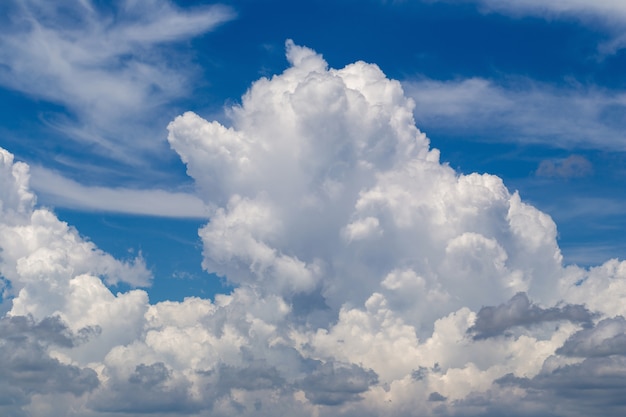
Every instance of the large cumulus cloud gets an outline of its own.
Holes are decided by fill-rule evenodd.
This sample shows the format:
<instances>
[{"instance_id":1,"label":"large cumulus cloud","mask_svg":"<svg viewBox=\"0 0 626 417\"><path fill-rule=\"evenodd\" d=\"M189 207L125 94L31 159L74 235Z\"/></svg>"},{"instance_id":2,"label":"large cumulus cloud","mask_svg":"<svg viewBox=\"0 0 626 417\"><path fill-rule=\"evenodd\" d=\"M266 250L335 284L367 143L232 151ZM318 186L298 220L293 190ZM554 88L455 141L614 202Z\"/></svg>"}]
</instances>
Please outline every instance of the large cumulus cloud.
<instances>
[{"instance_id":1,"label":"large cumulus cloud","mask_svg":"<svg viewBox=\"0 0 626 417\"><path fill-rule=\"evenodd\" d=\"M618 378L625 371L623 342L626 286L626 264L615 259L589 270L563 265L553 220L508 190L499 178L488 174L461 175L439 160L439 153L413 123L413 104L397 81L389 80L377 66L358 62L337 70L329 68L319 53L287 42L288 68L282 74L255 82L238 105L226 110L230 121L226 126L187 112L169 124L169 143L184 161L210 211L210 221L198 231L203 242L203 268L228 279L236 288L229 294L150 304L142 289L114 295L108 287L120 281L143 286L149 279L141 259L123 263L101 252L48 211L34 206L34 196L28 190L27 167L3 153L3 233L1 265L7 293L13 296L8 317L28 315L37 323L55 316L65 324L60 333L78 335L95 328L79 343L44 344L39 351L71 369L93 370L98 383L83 391L32 393L19 407L37 417L59 414L89 416L154 414L296 416L377 415L495 415L514 406L520 415L576 415L577 393L586 386L602 392L594 406L606 405L604 415L623 415ZM604 374L611 376L612 386L600 384ZM566 385L573 374L582 385ZM43 406L56 397L55 410Z\"/></svg>"}]
</instances>

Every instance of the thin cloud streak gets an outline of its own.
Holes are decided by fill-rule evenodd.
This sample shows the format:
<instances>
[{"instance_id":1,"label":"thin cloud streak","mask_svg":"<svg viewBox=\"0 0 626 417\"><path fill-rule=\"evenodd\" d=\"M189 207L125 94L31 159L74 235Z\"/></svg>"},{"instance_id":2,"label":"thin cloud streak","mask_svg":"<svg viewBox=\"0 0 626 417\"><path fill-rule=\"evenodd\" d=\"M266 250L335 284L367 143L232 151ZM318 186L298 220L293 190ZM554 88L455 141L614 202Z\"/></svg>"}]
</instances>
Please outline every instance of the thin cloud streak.
<instances>
[{"instance_id":1,"label":"thin cloud streak","mask_svg":"<svg viewBox=\"0 0 626 417\"><path fill-rule=\"evenodd\" d=\"M618 0L596 0L592 2L585 0L564 0L548 2L540 0L520 0L512 2L505 0L473 0L478 3L489 9L515 14L530 14L548 16L560 15L561 14L579 16L600 15L618 21L626 22L626 3Z\"/></svg>"},{"instance_id":2,"label":"thin cloud streak","mask_svg":"<svg viewBox=\"0 0 626 417\"><path fill-rule=\"evenodd\" d=\"M54 172L41 167L31 167L31 184L40 197L39 201L44 204L64 208L154 216L181 218L208 218L208 213L203 201L194 195L188 193L154 189L135 189L123 188L89 187L64 177Z\"/></svg>"},{"instance_id":3,"label":"thin cloud streak","mask_svg":"<svg viewBox=\"0 0 626 417\"><path fill-rule=\"evenodd\" d=\"M38 100L44 100L61 106L66 110L47 117L45 121L68 139L82 144L95 145L92 151L131 164L136 164L137 153L166 151L164 126L155 129L155 118L167 119L163 106L186 94L194 75L193 65L181 65L186 59L183 53L173 48L175 42L186 40L215 29L218 25L234 18L234 11L221 5L182 10L168 0L123 1L116 7L106 8L89 1L67 0L52 3L38 0L12 1L5 5L6 15L1 19L4 26L0 47L0 86L24 93Z\"/></svg>"},{"instance_id":4,"label":"thin cloud streak","mask_svg":"<svg viewBox=\"0 0 626 417\"><path fill-rule=\"evenodd\" d=\"M577 20L584 24L602 28L611 36L610 40L599 45L599 53L604 54L612 54L626 46L626 2L619 0L564 0L554 1L532 0L519 0L515 1L505 0L426 0L431 1L440 1L450 3L476 3L482 12L489 13L493 12L515 17L536 16L550 20L556 18Z\"/></svg>"},{"instance_id":5,"label":"thin cloud streak","mask_svg":"<svg viewBox=\"0 0 626 417\"><path fill-rule=\"evenodd\" d=\"M407 81L403 84L406 91L416 102L415 115L417 124L432 134L435 129L440 132L474 137L487 141L542 144L565 149L575 148L626 151L626 143L623 133L626 127L626 92L612 92L597 88L556 88L528 80L524 80L505 86L483 78L469 78L459 80L443 81L428 79ZM502 132L514 132L506 135Z\"/></svg>"}]
</instances>

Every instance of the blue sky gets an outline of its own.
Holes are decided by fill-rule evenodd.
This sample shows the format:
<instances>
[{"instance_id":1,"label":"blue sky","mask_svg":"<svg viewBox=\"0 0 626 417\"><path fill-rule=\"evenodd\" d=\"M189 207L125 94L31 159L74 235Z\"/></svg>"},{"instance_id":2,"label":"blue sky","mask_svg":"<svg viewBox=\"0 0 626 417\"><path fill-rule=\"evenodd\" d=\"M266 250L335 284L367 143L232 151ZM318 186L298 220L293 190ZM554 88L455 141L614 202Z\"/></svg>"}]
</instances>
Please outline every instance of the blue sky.
<instances>
[{"instance_id":1,"label":"blue sky","mask_svg":"<svg viewBox=\"0 0 626 417\"><path fill-rule=\"evenodd\" d=\"M186 296L211 304L226 320L244 320L224 306L246 305L250 290L261 306L254 313L270 327L291 329L299 353L293 369L273 365L260 378L284 381L282 394L307 402L304 415L371 411L386 393L402 404L392 414L416 407L425 415L497 415L507 390L517 383L558 397L558 380L567 372L582 372L601 360L623 361L623 348L617 356L577 352L571 345L605 326L623 330L618 303L601 295L586 298L565 282L610 282L624 271L608 260L624 258L626 221L626 6L614 1L561 0L550 4L535 0L125 1L64 0L49 5L45 0L9 1L0 6L0 146L13 155L6 172L25 162L31 175L26 186L21 173L7 177L6 190L31 190L37 199L33 207L21 191L2 195L6 228L43 227L98 259L91 270L79 255L44 255L59 248L50 237L26 242L18 250L6 237L2 312L30 318L20 328L35 340L52 317L77 335L83 329L102 329L86 344L43 341L45 364L80 367L90 388L62 391L67 409L83 410L84 415L198 413L211 407L228 416L237 407L260 403L264 386L246 388L234 382L272 363L278 353L255 348L238 362L224 360L194 371L213 372L231 382L233 391L200 400L191 393L200 386L182 360L167 362L152 345L152 362L141 362L125 374L115 358L126 345L148 343L149 324L135 322L136 339L117 338L123 326L74 319L67 300L43 305L36 296L63 286L40 287L32 283L44 278L25 278L28 267L40 263L84 285L80 274L92 274L117 301L145 294L144 317L183 314ZM410 372L381 373L375 356L334 353L331 338L339 340L349 314L372 314L372 305L387 306L405 325L415 327L416 349L429 370L426 407L409 405L401 390L409 390ZM532 336L546 354L531 360L561 374L505 365L498 372L479 357L450 359L440 382L426 362L437 355L418 350L436 338L438 326L467 314L467 332L528 359L521 341ZM378 77L357 62L376 65L394 93L356 118L349 109L323 112L334 104L324 95L331 84L311 87L309 76ZM424 149L439 149L439 158L407 146L408 160L391 159L375 149L400 152L405 132L392 123L406 108L429 141ZM426 314L390 293L425 282L430 295L443 294L447 308ZM149 385L150 377L163 391L163 406L145 406L156 400L138 390L137 402L123 394L133 379ZM59 410L45 409L41 402L57 391L38 391L39 400L25 394L18 411L39 416ZM476 281L487 295L464 297L449 288L464 288L448 275ZM505 330L489 322L487 307L492 314L515 308L521 313ZM307 122L290 120L280 97L302 94L303 103L292 105ZM62 230L52 220L12 219L42 209L75 229ZM537 400L537 411L562 416L578 415L575 401L555 410ZM471 390L442 381L477 368ZM272 321L265 310L273 302L291 309L285 321ZM320 390L331 374L347 378L333 395ZM408 161L436 163L430 176L422 178ZM502 292L479 280L490 275L511 281ZM108 355L89 352L99 337L107 338ZM369 83L354 87L346 80L347 98L356 90L369 99ZM345 248L366 237L383 239L371 247ZM389 111L391 134L371 115ZM619 416L624 409L595 399L591 403ZM302 143L310 158L299 159L290 143ZM362 287L350 276L364 275L373 284ZM448 242L428 259L429 247ZM345 387L351 377L365 388ZM563 327L551 332L547 328L556 321ZM326 336L304 331L320 327ZM504 189L488 178L502 178ZM480 396L489 406L475 407ZM222 319L202 317L199 324ZM493 207L509 206L507 215ZM559 285L533 284L545 279Z\"/></svg>"}]
</instances>

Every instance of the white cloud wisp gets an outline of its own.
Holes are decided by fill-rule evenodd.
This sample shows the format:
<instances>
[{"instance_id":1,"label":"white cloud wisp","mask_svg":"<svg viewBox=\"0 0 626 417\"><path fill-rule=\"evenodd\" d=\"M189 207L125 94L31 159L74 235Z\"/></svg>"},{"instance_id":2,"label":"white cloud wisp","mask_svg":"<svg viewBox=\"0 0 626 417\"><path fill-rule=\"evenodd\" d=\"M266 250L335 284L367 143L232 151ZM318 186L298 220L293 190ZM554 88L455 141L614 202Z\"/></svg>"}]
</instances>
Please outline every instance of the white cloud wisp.
<instances>
[{"instance_id":1,"label":"white cloud wisp","mask_svg":"<svg viewBox=\"0 0 626 417\"><path fill-rule=\"evenodd\" d=\"M188 39L211 30L235 16L230 9L218 5L183 11L168 0L128 1L113 2L110 8L88 0L66 0L51 2L38 0L10 1L3 6L3 35L0 41L0 85L61 106L68 111L68 115L56 115L46 121L68 138L95 147L98 153L126 163L139 164L142 154L158 147L154 137L158 132L151 126L162 105L180 97L188 91L191 71L182 69L174 50L166 47L175 42Z\"/></svg>"},{"instance_id":2,"label":"white cloud wisp","mask_svg":"<svg viewBox=\"0 0 626 417\"><path fill-rule=\"evenodd\" d=\"M614 259L589 270L563 264L552 219L507 190L500 178L490 175L461 175L439 160L439 153L413 123L414 101L406 97L399 82L387 79L377 66L361 62L330 70L323 58L312 50L287 42L288 67L282 74L255 82L231 113L230 127L187 112L170 123L170 143L185 162L210 210L210 221L199 231L204 247L204 269L224 276L237 288L212 300L190 297L181 302L150 303L141 289L114 295L102 283L103 275L134 282L142 268L109 260L46 211L34 209L25 166L3 152L1 273L14 295L9 312L0 323L0 364L14 351L54 376L46 386L44 373L27 379L15 365L0 368L15 381L10 388L0 382L0 400L14 393L19 402L0 401L0 411L8 415L105 417L113 415L314 416L474 416L591 415L622 416L626 353L623 337L626 288L626 263Z\"/></svg>"},{"instance_id":3,"label":"white cloud wisp","mask_svg":"<svg viewBox=\"0 0 626 417\"><path fill-rule=\"evenodd\" d=\"M602 28L612 36L612 40L600 45L600 52L612 54L626 46L626 3L620 0L557 0L551 1L531 0L427 0L425 1L440 1L456 3L477 3L485 12L496 12L516 17L523 16L537 16L548 19L559 18L574 19L590 25Z\"/></svg>"},{"instance_id":4,"label":"white cloud wisp","mask_svg":"<svg viewBox=\"0 0 626 417\"><path fill-rule=\"evenodd\" d=\"M416 102L415 114L417 122L443 133L461 135L469 131L485 140L543 144L566 149L579 148L619 151L626 150L623 132L626 127L626 92L608 91L602 89L556 88L525 80L505 86L480 78L471 78L459 80L443 81L427 79L403 82L407 92ZM504 136L502 132L515 132Z\"/></svg>"},{"instance_id":5,"label":"white cloud wisp","mask_svg":"<svg viewBox=\"0 0 626 417\"><path fill-rule=\"evenodd\" d=\"M207 211L202 201L194 194L155 189L141 189L94 187L89 187L64 177L57 173L41 167L31 167L31 185L40 197L44 197L47 204L58 207L96 211L179 218L207 218Z\"/></svg>"}]
</instances>

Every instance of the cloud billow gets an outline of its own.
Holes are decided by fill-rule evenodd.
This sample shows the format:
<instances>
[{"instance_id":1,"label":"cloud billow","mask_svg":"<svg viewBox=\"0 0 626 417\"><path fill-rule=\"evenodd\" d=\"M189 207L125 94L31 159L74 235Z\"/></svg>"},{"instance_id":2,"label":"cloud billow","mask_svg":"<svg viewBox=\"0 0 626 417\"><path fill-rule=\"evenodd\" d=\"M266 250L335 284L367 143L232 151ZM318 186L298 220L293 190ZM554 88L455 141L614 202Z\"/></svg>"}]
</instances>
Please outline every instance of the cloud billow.
<instances>
[{"instance_id":1,"label":"cloud billow","mask_svg":"<svg viewBox=\"0 0 626 417\"><path fill-rule=\"evenodd\" d=\"M304 390L306 398L310 400L313 404L324 405L339 405L349 401L361 400L360 394L364 393L373 385L377 384L378 380L377 376L373 371L364 369L354 364L347 365L343 364L325 363L320 366L308 375L299 383L299 387Z\"/></svg>"},{"instance_id":2,"label":"cloud billow","mask_svg":"<svg viewBox=\"0 0 626 417\"><path fill-rule=\"evenodd\" d=\"M507 302L496 307L483 307L478 311L475 323L468 330L476 340L502 335L508 330L517 326L528 327L546 322L568 321L590 327L594 315L581 305L568 305L560 307L542 308L536 305L532 304L525 293L518 293Z\"/></svg>"},{"instance_id":3,"label":"cloud billow","mask_svg":"<svg viewBox=\"0 0 626 417\"><path fill-rule=\"evenodd\" d=\"M114 294L108 287L120 281L136 286L148 285L151 277L141 258L125 262L113 259L45 209L37 208L28 184L28 168L5 150L1 154L0 274L12 285L5 290L10 306L7 318L30 315L36 324L58 316L65 325L33 331L31 340L42 339L35 352L60 369L70 370L94 383L63 396L52 388L25 399L16 409L33 416L66 415L97 417L120 413L163 417L175 414L227 416L480 415L513 408L521 414L576 416L578 388L567 386L566 379L574 375L581 384L607 394L593 402L599 407L606 399L605 415L623 415L624 405L614 401L620 388L617 377L626 371L622 350L626 263L615 259L589 269L563 265L553 219L509 191L499 177L486 174L461 175L439 160L439 153L413 123L414 104L397 81L389 80L376 65L358 62L341 69L330 69L320 54L287 41L288 68L281 74L254 82L239 104L229 109L230 123L211 122L187 112L169 124L169 143L185 163L209 211L210 221L198 231L203 243L203 268L226 278L235 289L211 300L195 297L152 304L140 288ZM603 385L601 376L609 363L613 386ZM566 408L554 409L556 398L569 398ZM76 342L81 329L97 329ZM45 411L54 398L55 413Z\"/></svg>"},{"instance_id":4,"label":"cloud billow","mask_svg":"<svg viewBox=\"0 0 626 417\"><path fill-rule=\"evenodd\" d=\"M626 356L626 320L621 316L604 319L599 322L593 327L582 330L572 335L556 352L561 355L586 358L593 357L602 357L616 355Z\"/></svg>"},{"instance_id":5,"label":"cloud billow","mask_svg":"<svg viewBox=\"0 0 626 417\"><path fill-rule=\"evenodd\" d=\"M69 348L75 346L79 338L70 331L58 317L49 317L39 322L28 316L11 316L0 319L0 411L9 415L20 415L22 406L27 405L34 394L55 394L68 393L78 396L95 389L100 383L95 371L87 367L83 368L61 362L48 354L48 347L53 346Z\"/></svg>"}]
</instances>

